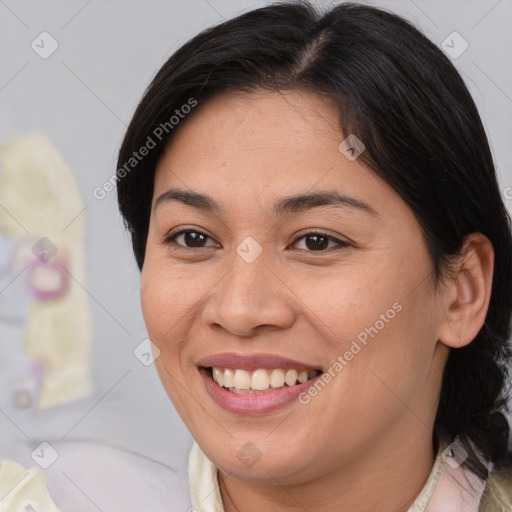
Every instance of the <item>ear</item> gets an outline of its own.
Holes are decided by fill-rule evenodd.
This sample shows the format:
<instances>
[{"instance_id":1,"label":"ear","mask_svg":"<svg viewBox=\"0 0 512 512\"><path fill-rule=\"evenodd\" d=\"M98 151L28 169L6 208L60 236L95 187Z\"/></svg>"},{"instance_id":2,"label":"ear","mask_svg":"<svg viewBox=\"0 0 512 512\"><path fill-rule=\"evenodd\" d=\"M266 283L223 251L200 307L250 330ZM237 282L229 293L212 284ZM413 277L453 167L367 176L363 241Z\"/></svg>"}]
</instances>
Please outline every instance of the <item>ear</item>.
<instances>
[{"instance_id":1,"label":"ear","mask_svg":"<svg viewBox=\"0 0 512 512\"><path fill-rule=\"evenodd\" d=\"M439 341L450 347L459 348L469 344L477 335L484 323L488 308L491 294L494 264L494 249L489 239L481 233L472 233L466 236L459 257L458 271L450 277L443 292L443 318L438 336Z\"/></svg>"}]
</instances>

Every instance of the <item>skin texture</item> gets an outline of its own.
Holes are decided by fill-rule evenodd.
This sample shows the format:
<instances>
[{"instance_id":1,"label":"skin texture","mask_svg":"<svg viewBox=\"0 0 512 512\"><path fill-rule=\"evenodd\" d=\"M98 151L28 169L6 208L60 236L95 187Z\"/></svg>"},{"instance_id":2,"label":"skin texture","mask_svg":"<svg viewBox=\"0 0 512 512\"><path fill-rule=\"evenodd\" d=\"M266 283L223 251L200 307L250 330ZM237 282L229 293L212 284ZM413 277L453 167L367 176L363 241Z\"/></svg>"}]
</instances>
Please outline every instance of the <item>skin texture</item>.
<instances>
[{"instance_id":1,"label":"skin texture","mask_svg":"<svg viewBox=\"0 0 512 512\"><path fill-rule=\"evenodd\" d=\"M226 511L301 510L398 512L407 510L425 483L433 464L432 431L443 370L450 348L465 345L475 337L484 321L489 301L493 267L493 249L487 238L480 234L469 235L458 262L459 276L440 284L436 291L430 278L431 267L421 229L411 209L390 186L356 160L350 162L337 147L346 138L339 129L335 108L324 98L300 91L258 92L248 94L224 93L199 106L177 129L156 170L154 197L141 282L142 309L149 336L162 353L155 361L162 383L178 412L205 454L220 468L220 489ZM207 392L197 369L198 359L221 352L278 354L327 371L365 328L371 327L397 302L402 308L307 405L293 402L267 415L237 415L219 407ZM334 190L368 203L379 216L372 216L356 209L319 207L274 218L271 207L280 196ZM155 207L156 199L171 187L208 194L226 210L219 217L174 200ZM248 264L235 250L247 236L252 236L264 250L254 262ZM339 248L334 241L319 250L303 236L309 228L350 244ZM193 249L182 234L170 246L164 243L166 236L187 229L209 236ZM249 468L236 455L250 441L261 452L261 458Z\"/></svg>"}]
</instances>

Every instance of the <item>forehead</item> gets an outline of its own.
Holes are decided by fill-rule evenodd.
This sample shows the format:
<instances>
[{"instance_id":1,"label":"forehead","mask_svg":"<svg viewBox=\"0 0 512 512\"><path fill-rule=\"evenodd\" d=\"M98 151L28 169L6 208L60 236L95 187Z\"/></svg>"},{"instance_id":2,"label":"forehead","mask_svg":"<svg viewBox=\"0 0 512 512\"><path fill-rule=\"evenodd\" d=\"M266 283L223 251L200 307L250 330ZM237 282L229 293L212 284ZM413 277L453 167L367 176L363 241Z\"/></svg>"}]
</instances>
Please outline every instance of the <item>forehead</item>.
<instances>
[{"instance_id":1,"label":"forehead","mask_svg":"<svg viewBox=\"0 0 512 512\"><path fill-rule=\"evenodd\" d=\"M356 160L351 162L338 148L345 137L340 128L337 110L332 102L323 97L300 91L260 92L253 93L223 93L198 106L178 127L157 166L153 207L160 196L171 188L187 189L217 197L220 204L229 203L243 209L253 201L261 206L263 198L276 198L280 196L322 190L335 190L346 196L375 198L382 193L396 197L393 190L373 172Z\"/></svg>"},{"instance_id":2,"label":"forehead","mask_svg":"<svg viewBox=\"0 0 512 512\"><path fill-rule=\"evenodd\" d=\"M242 155L246 155L245 167L249 162L249 158L256 154L264 163L273 160L274 166L298 159L312 152L325 151L329 147L338 156L338 148L342 135L333 104L323 97L299 91L257 91L250 93L235 92L222 93L198 106L184 119L173 133L165 153L172 153L171 159L179 159L184 153L188 161L209 158L215 161L228 161L232 158L239 159Z\"/></svg>"}]
</instances>

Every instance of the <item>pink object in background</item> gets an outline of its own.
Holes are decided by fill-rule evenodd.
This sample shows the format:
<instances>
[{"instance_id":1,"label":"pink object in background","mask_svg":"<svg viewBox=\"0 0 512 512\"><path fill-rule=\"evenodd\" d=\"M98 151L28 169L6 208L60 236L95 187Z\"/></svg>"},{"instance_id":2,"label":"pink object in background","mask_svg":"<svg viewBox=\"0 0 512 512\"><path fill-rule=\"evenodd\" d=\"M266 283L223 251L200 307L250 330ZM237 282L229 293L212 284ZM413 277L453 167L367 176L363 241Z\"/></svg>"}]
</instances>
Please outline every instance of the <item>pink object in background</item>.
<instances>
[{"instance_id":1,"label":"pink object in background","mask_svg":"<svg viewBox=\"0 0 512 512\"><path fill-rule=\"evenodd\" d=\"M65 262L63 259L56 257L53 260L46 262L35 259L27 266L27 276L26 281L28 290L36 300L52 300L61 297L67 290L69 286L69 275L66 269Z\"/></svg>"},{"instance_id":2,"label":"pink object in background","mask_svg":"<svg viewBox=\"0 0 512 512\"><path fill-rule=\"evenodd\" d=\"M0 147L0 228L9 254L7 258L0 257L0 281L4 280L7 287L0 300L7 304L8 315L0 313L3 334L0 338L0 385L0 402L16 408L32 408L37 411L87 397L93 392L92 365L92 330L89 298L85 290L87 286L85 252L85 209L80 191L73 172L51 140L44 133L36 132L27 135L17 136ZM20 307L13 307L19 301Z\"/></svg>"}]
</instances>

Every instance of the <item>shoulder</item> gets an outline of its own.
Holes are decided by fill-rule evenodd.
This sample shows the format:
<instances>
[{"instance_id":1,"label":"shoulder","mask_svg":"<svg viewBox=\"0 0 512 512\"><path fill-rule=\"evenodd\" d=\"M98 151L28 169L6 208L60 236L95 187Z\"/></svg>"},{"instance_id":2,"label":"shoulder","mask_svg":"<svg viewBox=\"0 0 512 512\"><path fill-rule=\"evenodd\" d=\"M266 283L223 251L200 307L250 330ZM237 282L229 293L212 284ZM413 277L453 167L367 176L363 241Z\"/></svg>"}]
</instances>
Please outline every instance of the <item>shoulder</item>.
<instances>
[{"instance_id":1,"label":"shoulder","mask_svg":"<svg viewBox=\"0 0 512 512\"><path fill-rule=\"evenodd\" d=\"M101 510L110 512L119 511L127 512L145 510L156 512L186 511L190 506L190 494L188 481L187 460L180 467L172 468L153 460L135 453L94 442L52 442L54 462L43 471L49 495L60 511L65 512L78 510L85 512ZM36 469L31 467L28 471Z\"/></svg>"},{"instance_id":2,"label":"shoulder","mask_svg":"<svg viewBox=\"0 0 512 512\"><path fill-rule=\"evenodd\" d=\"M480 504L479 512L512 512L512 465L508 465L508 466L492 471L487 482Z\"/></svg>"}]
</instances>

